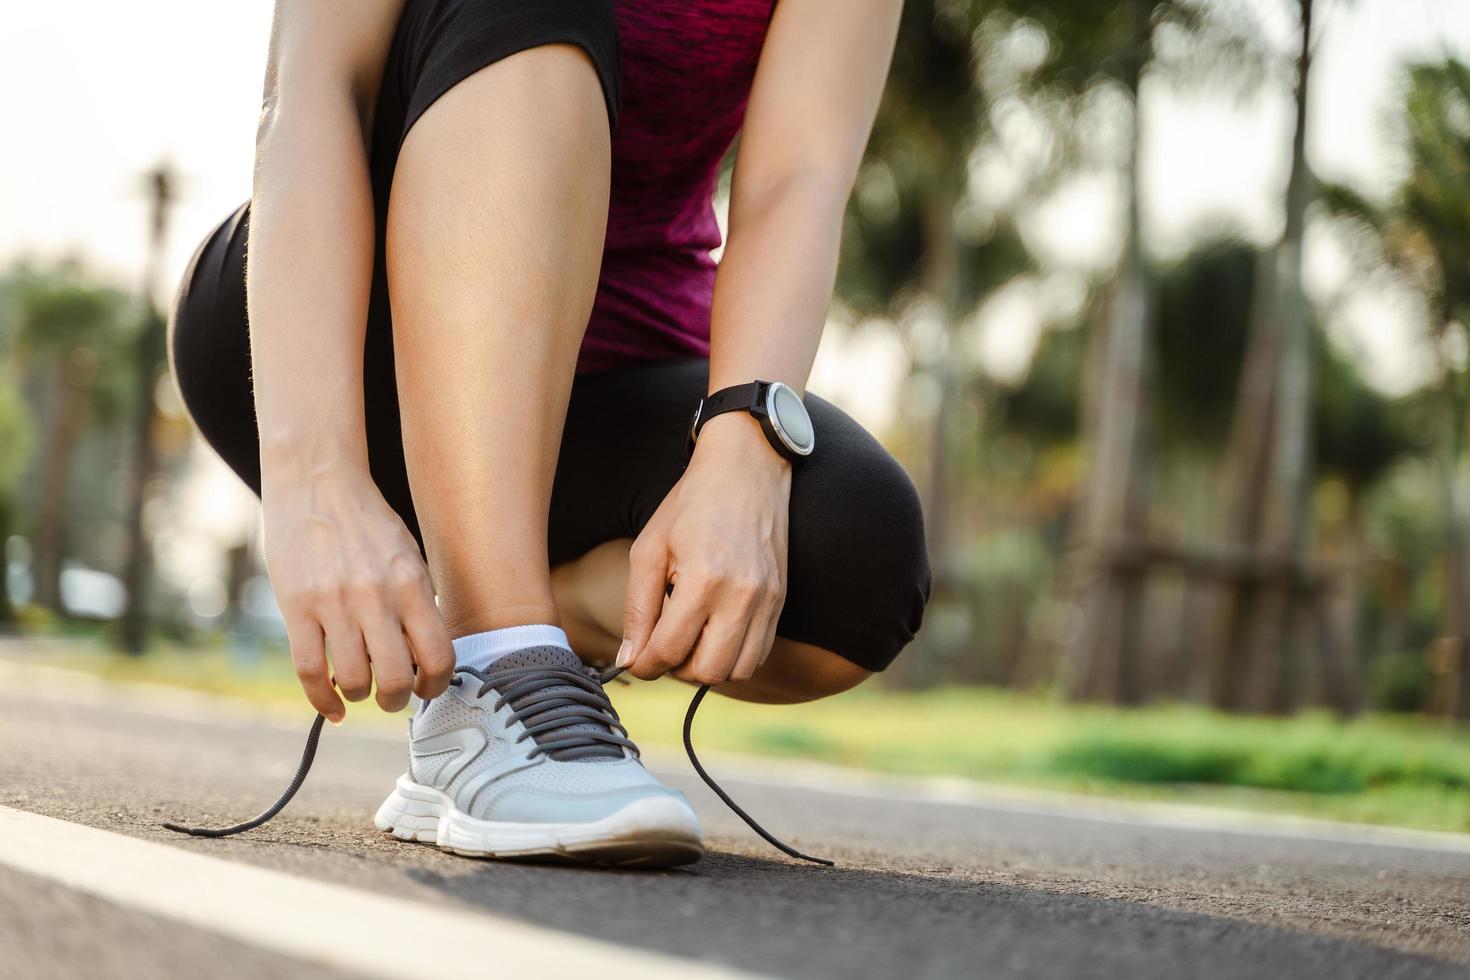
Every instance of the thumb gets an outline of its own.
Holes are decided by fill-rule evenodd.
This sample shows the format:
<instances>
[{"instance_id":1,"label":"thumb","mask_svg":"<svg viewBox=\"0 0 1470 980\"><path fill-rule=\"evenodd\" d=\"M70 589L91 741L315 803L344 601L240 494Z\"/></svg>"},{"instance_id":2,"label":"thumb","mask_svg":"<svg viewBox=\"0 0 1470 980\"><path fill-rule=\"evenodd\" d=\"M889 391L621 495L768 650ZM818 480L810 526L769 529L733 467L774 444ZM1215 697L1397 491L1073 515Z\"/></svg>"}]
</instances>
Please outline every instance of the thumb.
<instances>
[{"instance_id":1,"label":"thumb","mask_svg":"<svg viewBox=\"0 0 1470 980\"><path fill-rule=\"evenodd\" d=\"M668 562L668 551L661 539L645 540L640 538L631 548L628 584L624 603L623 638L615 663L616 667L624 667L632 663L647 643L659 618L666 593Z\"/></svg>"}]
</instances>

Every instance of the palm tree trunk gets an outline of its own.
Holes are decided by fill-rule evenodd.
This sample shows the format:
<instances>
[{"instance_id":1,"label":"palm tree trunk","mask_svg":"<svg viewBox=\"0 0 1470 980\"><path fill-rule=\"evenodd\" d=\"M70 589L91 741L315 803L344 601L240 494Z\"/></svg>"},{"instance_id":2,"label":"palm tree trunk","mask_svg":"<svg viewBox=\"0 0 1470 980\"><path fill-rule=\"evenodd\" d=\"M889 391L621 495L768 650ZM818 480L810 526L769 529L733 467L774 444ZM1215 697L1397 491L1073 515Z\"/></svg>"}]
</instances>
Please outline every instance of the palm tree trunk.
<instances>
[{"instance_id":1,"label":"palm tree trunk","mask_svg":"<svg viewBox=\"0 0 1470 980\"><path fill-rule=\"evenodd\" d=\"M8 563L4 547L12 528L13 516L13 502L8 493L0 491L0 630L10 627L16 622L16 612L9 587Z\"/></svg>"},{"instance_id":2,"label":"palm tree trunk","mask_svg":"<svg viewBox=\"0 0 1470 980\"><path fill-rule=\"evenodd\" d=\"M145 309L145 322L137 343L135 367L139 402L133 423L132 481L127 522L128 548L122 577L127 600L120 626L117 643L124 652L136 655L142 653L146 645L151 571L151 548L144 521L148 489L157 470L157 457L154 441L155 404L154 393L166 344L164 321L151 306Z\"/></svg>"},{"instance_id":3,"label":"palm tree trunk","mask_svg":"<svg viewBox=\"0 0 1470 980\"><path fill-rule=\"evenodd\" d=\"M1302 280L1302 255L1306 211L1312 196L1310 174L1305 156L1313 0L1300 0L1301 32L1295 96L1296 108L1291 171L1287 190L1285 228L1276 252L1276 296L1281 327L1281 353L1276 404L1276 427L1268 486L1265 537L1267 552L1275 573L1268 578L1259 623L1258 669L1252 683L1253 706L1279 714L1291 707L1294 672L1299 668L1299 627L1304 604L1302 576L1305 567L1312 468L1311 412L1315 369L1307 306Z\"/></svg>"},{"instance_id":4,"label":"palm tree trunk","mask_svg":"<svg viewBox=\"0 0 1470 980\"><path fill-rule=\"evenodd\" d=\"M1467 400L1458 385L1458 377L1449 364L1442 365L1441 401L1443 409L1440 485L1445 528L1445 559L1444 610L1436 664L1439 690L1434 692L1437 709L1449 717L1463 719L1470 717L1470 556L1467 552L1470 534L1466 527L1465 503L1461 477Z\"/></svg>"},{"instance_id":5,"label":"palm tree trunk","mask_svg":"<svg viewBox=\"0 0 1470 980\"><path fill-rule=\"evenodd\" d=\"M1335 698L1329 689L1328 694L1339 713L1347 715L1362 711L1363 671L1362 637L1363 633L1363 606L1368 543L1363 504L1360 494L1355 493L1348 516L1346 540L1342 564L1343 570L1336 600L1330 603L1324 595L1324 605L1335 609L1337 658L1334 663L1323 663L1324 674L1330 676L1335 669L1341 677L1342 687Z\"/></svg>"},{"instance_id":6,"label":"palm tree trunk","mask_svg":"<svg viewBox=\"0 0 1470 980\"><path fill-rule=\"evenodd\" d=\"M133 439L132 479L128 516L128 549L123 578L127 599L119 634L119 644L125 652L138 655L145 649L151 579L152 554L144 519L148 491L157 470L157 455L154 441L155 387L166 356L166 326L153 301L163 256L169 205L173 199L172 176L168 168L162 164L149 174L151 194L150 243L143 287L144 319L136 346L137 400Z\"/></svg>"},{"instance_id":7,"label":"palm tree trunk","mask_svg":"<svg viewBox=\"0 0 1470 980\"><path fill-rule=\"evenodd\" d=\"M1210 696L1213 705L1232 711L1250 707L1281 712L1289 706L1304 593L1302 588L1311 470L1311 413L1314 369L1308 309L1302 282L1302 254L1306 211L1312 196L1310 173L1305 153L1311 56L1313 0L1299 0L1300 38L1295 95L1296 114L1282 238L1257 267L1251 341L1242 370L1225 476L1231 488L1226 534L1232 543L1256 554L1257 571L1228 586L1210 652L1212 662Z\"/></svg>"},{"instance_id":8,"label":"palm tree trunk","mask_svg":"<svg viewBox=\"0 0 1470 980\"><path fill-rule=\"evenodd\" d=\"M1142 70L1150 57L1152 3L1136 2L1136 34L1124 70L1124 84L1132 96L1133 110L1129 157L1125 163L1127 203L1124 251L1113 288L1093 342L1101 344L1096 404L1083 410L1091 417L1088 485L1081 502L1078 541L1069 572L1082 619L1066 657L1071 669L1070 688L1072 697L1132 704L1145 696L1141 665L1143 602L1146 571L1138 559L1146 531L1148 454L1146 377L1149 369L1148 333L1152 302L1141 228L1141 185L1138 162L1142 135L1140 97Z\"/></svg>"},{"instance_id":9,"label":"palm tree trunk","mask_svg":"<svg viewBox=\"0 0 1470 980\"><path fill-rule=\"evenodd\" d=\"M74 359L69 351L58 358L54 371L51 420L43 454L41 472L41 497L38 517L33 568L34 581L33 602L58 613L64 613L60 587L60 579L65 550L66 494L76 439L80 431L84 406L81 389L73 377Z\"/></svg>"},{"instance_id":10,"label":"palm tree trunk","mask_svg":"<svg viewBox=\"0 0 1470 980\"><path fill-rule=\"evenodd\" d=\"M1257 262L1254 283L1250 339L1242 365L1222 483L1227 489L1224 540L1252 552L1259 547L1265 507L1266 476L1273 443L1277 367L1280 356L1281 336L1272 298L1275 293L1274 255L1263 255ZM1255 620L1261 594L1260 581L1249 575L1225 582L1205 650L1209 664L1207 687L1210 704L1224 711L1244 708L1242 681L1250 667L1250 626Z\"/></svg>"}]
</instances>

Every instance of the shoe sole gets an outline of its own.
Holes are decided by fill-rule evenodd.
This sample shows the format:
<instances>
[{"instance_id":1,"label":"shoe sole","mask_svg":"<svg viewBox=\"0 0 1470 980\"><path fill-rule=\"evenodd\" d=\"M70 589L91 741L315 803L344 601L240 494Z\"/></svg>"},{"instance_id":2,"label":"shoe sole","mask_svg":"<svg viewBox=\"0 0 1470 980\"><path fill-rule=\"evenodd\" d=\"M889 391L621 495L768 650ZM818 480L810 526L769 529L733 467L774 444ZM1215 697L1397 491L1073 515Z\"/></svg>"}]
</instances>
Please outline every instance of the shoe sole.
<instances>
[{"instance_id":1,"label":"shoe sole","mask_svg":"<svg viewBox=\"0 0 1470 980\"><path fill-rule=\"evenodd\" d=\"M702 838L688 811L675 800L660 797L638 800L599 820L585 823L522 823L479 820L460 811L445 793L413 781L402 775L374 818L377 828L400 840L435 844L442 850L467 857L549 861L631 868L671 867L696 862L703 854Z\"/></svg>"}]
</instances>

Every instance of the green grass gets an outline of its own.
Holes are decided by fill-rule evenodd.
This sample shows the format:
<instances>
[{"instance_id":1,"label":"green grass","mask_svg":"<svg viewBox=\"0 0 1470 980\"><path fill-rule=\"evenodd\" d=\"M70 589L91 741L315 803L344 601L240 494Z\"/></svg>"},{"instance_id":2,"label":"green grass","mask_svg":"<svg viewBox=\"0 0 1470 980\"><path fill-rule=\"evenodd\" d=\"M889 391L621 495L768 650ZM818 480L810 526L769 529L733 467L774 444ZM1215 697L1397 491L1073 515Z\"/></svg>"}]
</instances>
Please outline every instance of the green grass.
<instances>
[{"instance_id":1,"label":"green grass","mask_svg":"<svg viewBox=\"0 0 1470 980\"><path fill-rule=\"evenodd\" d=\"M1470 732L1423 718L1379 715L1342 722L1319 712L1281 719L1231 717L1191 706L1171 705L1132 710L1077 706L992 689L960 688L896 694L870 686L813 705L763 707L710 697L698 716L694 735L700 748L818 761L895 773L946 775L1135 799L1170 800L1429 829L1470 832ZM164 645L143 659L120 658L91 643L76 641L44 656L47 662L126 680L161 683L306 708L282 651L268 651L253 665L232 662L220 644L201 649ZM691 689L672 681L614 687L614 700L635 738L646 744L676 746ZM354 723L379 720L399 726L367 704L348 708Z\"/></svg>"}]
</instances>

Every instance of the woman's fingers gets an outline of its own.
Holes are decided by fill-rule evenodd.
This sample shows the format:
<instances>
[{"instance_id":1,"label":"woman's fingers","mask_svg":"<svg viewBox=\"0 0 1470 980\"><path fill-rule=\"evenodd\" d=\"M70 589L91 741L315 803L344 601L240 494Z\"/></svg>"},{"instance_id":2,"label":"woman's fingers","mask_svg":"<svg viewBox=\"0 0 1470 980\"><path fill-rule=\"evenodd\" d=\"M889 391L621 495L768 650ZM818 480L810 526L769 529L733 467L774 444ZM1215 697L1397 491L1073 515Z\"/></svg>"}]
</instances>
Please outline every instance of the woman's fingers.
<instances>
[{"instance_id":1,"label":"woman's fingers","mask_svg":"<svg viewBox=\"0 0 1470 980\"><path fill-rule=\"evenodd\" d=\"M661 602L661 611L646 644L637 648L628 670L636 676L649 680L669 672L686 681L714 685L729 680L748 680L767 654L782 600L778 574L732 574L702 570L682 572L673 593ZM630 577L630 597L635 588Z\"/></svg>"},{"instance_id":2,"label":"woman's fingers","mask_svg":"<svg viewBox=\"0 0 1470 980\"><path fill-rule=\"evenodd\" d=\"M412 686L413 693L426 700L436 697L446 690L453 675L455 655L447 630L426 584L417 594L407 596L400 612L403 627L416 668Z\"/></svg>"},{"instance_id":3,"label":"woman's fingers","mask_svg":"<svg viewBox=\"0 0 1470 980\"><path fill-rule=\"evenodd\" d=\"M322 629L314 619L296 616L287 618L286 627L293 666L306 696L315 709L334 723L339 723L345 715L345 706L333 686L327 664Z\"/></svg>"},{"instance_id":4,"label":"woman's fingers","mask_svg":"<svg viewBox=\"0 0 1470 980\"><path fill-rule=\"evenodd\" d=\"M729 672L728 679L735 682L749 681L768 654L771 642L770 637L774 630L775 613L764 610L761 615L754 618L742 637L738 653Z\"/></svg>"},{"instance_id":5,"label":"woman's fingers","mask_svg":"<svg viewBox=\"0 0 1470 980\"><path fill-rule=\"evenodd\" d=\"M661 538L646 532L632 544L629 555L629 575L625 598L623 622L623 642L617 657L616 666L629 666L641 658L664 609L668 576L668 551ZM634 671L635 676L644 676Z\"/></svg>"},{"instance_id":6,"label":"woman's fingers","mask_svg":"<svg viewBox=\"0 0 1470 980\"><path fill-rule=\"evenodd\" d=\"M326 617L297 616L288 621L288 635L295 669L309 701L332 721L339 722L345 715L344 700L358 703L376 691L376 701L385 712L402 710L412 690L429 699L446 689L453 672L454 654L446 630L431 597L409 597L399 615L382 605L342 610L343 614ZM319 618L327 621L325 629L319 623ZM330 653L331 670L326 665Z\"/></svg>"},{"instance_id":7,"label":"woman's fingers","mask_svg":"<svg viewBox=\"0 0 1470 980\"><path fill-rule=\"evenodd\" d=\"M782 600L778 573L769 570L724 576L716 582L708 604L711 613L693 655L677 676L702 684L719 684L728 680L743 681L751 677L769 649L768 632L774 629L773 620L779 610Z\"/></svg>"},{"instance_id":8,"label":"woman's fingers","mask_svg":"<svg viewBox=\"0 0 1470 980\"><path fill-rule=\"evenodd\" d=\"M362 631L373 677L377 704L385 711L394 712L401 710L407 703L413 684L413 664L401 625L395 616L379 615L365 621Z\"/></svg>"},{"instance_id":9,"label":"woman's fingers","mask_svg":"<svg viewBox=\"0 0 1470 980\"><path fill-rule=\"evenodd\" d=\"M749 680L769 656L776 636L780 615L784 607L785 585L777 584L768 596L759 630L754 627L747 634L735 670L731 673L734 680Z\"/></svg>"},{"instance_id":10,"label":"woman's fingers","mask_svg":"<svg viewBox=\"0 0 1470 980\"><path fill-rule=\"evenodd\" d=\"M377 702L386 710L399 710L413 689L430 698L446 689L453 671L453 652L417 542L365 472L342 469L343 480L310 478L298 483L288 472L262 495L266 529L266 567L286 619L296 668L309 700L334 723L345 715L344 701L364 701L377 686Z\"/></svg>"},{"instance_id":11,"label":"woman's fingers","mask_svg":"<svg viewBox=\"0 0 1470 980\"><path fill-rule=\"evenodd\" d=\"M705 624L707 591L697 586L692 579L687 577L674 587L673 593L662 602L662 609L649 639L628 666L629 672L642 679L649 680L655 679L685 661L694 647Z\"/></svg>"},{"instance_id":12,"label":"woman's fingers","mask_svg":"<svg viewBox=\"0 0 1470 980\"><path fill-rule=\"evenodd\" d=\"M344 699L350 702L364 701L371 693L372 673L361 631L356 622L345 618L332 618L323 624L328 653L331 660L334 683Z\"/></svg>"},{"instance_id":13,"label":"woman's fingers","mask_svg":"<svg viewBox=\"0 0 1470 980\"><path fill-rule=\"evenodd\" d=\"M717 685L731 678L746 636L750 633L752 624L749 615L743 611L733 616L712 618L704 625L692 654L671 673L679 679L698 684Z\"/></svg>"}]
</instances>

